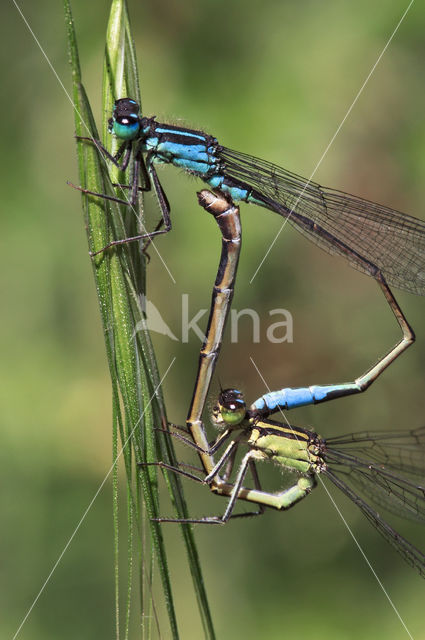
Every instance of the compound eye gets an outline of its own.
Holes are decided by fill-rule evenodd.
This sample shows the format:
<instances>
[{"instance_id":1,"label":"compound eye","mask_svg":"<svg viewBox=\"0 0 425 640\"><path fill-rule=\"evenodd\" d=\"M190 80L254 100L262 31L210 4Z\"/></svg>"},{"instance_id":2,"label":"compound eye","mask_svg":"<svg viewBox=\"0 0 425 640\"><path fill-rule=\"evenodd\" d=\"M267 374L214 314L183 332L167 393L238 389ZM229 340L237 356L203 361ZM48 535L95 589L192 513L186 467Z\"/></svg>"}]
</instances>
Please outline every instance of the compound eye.
<instances>
[{"instance_id":1,"label":"compound eye","mask_svg":"<svg viewBox=\"0 0 425 640\"><path fill-rule=\"evenodd\" d=\"M243 395L240 391L233 389L226 389L221 392L219 397L218 404L222 419L226 424L228 426L237 426L242 422L246 415L246 404Z\"/></svg>"},{"instance_id":2,"label":"compound eye","mask_svg":"<svg viewBox=\"0 0 425 640\"><path fill-rule=\"evenodd\" d=\"M125 112L130 113L134 113L138 114L140 110L139 105L136 101L130 98L122 98L116 100L114 104L114 114L117 115L125 113Z\"/></svg>"},{"instance_id":3,"label":"compound eye","mask_svg":"<svg viewBox=\"0 0 425 640\"><path fill-rule=\"evenodd\" d=\"M109 122L109 131L113 133L119 138L125 140L131 140L139 136L140 127L139 106L137 102L130 98L122 98L115 101L112 118Z\"/></svg>"},{"instance_id":4,"label":"compound eye","mask_svg":"<svg viewBox=\"0 0 425 640\"><path fill-rule=\"evenodd\" d=\"M112 130L115 135L119 138L125 140L130 140L136 138L139 133L140 127L139 119L137 115L132 114L130 115L121 115L113 119Z\"/></svg>"}]
</instances>

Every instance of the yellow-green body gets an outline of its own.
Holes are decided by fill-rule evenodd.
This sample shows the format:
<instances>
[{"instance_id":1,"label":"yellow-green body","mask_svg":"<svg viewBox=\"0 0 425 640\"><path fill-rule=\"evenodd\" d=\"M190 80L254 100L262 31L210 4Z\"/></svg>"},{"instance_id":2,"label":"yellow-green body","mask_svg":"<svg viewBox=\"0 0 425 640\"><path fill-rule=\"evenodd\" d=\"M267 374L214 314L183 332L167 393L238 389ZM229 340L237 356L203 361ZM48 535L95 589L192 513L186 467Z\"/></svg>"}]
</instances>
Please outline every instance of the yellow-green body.
<instances>
[{"instance_id":1,"label":"yellow-green body","mask_svg":"<svg viewBox=\"0 0 425 640\"><path fill-rule=\"evenodd\" d=\"M268 459L273 461L277 464L291 470L304 474L316 473L319 460L318 456L314 453L318 448L310 442L313 435L293 428L268 422L257 421L251 429L248 441L248 445L259 452L262 458Z\"/></svg>"}]
</instances>

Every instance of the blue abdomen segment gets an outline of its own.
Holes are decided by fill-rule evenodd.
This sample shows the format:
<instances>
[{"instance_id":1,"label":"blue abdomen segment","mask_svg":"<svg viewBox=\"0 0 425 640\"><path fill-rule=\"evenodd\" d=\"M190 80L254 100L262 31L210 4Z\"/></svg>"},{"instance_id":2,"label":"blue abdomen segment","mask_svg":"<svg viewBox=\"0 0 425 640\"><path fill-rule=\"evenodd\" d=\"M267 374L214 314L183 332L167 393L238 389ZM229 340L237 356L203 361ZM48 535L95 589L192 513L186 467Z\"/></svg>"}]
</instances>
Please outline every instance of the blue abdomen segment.
<instances>
[{"instance_id":1,"label":"blue abdomen segment","mask_svg":"<svg viewBox=\"0 0 425 640\"><path fill-rule=\"evenodd\" d=\"M206 182L213 188L217 188L227 195L229 195L232 200L236 202L241 201L248 201L249 191L241 186L236 186L228 182L230 181L223 175L219 173L207 179Z\"/></svg>"},{"instance_id":2,"label":"blue abdomen segment","mask_svg":"<svg viewBox=\"0 0 425 640\"><path fill-rule=\"evenodd\" d=\"M314 385L309 387L293 388L286 388L265 394L255 401L250 409L259 412L263 415L267 414L269 415L280 410L287 410L307 405L316 404L340 397L357 393L361 391L359 387L356 383L342 383L344 384L320 385Z\"/></svg>"}]
</instances>

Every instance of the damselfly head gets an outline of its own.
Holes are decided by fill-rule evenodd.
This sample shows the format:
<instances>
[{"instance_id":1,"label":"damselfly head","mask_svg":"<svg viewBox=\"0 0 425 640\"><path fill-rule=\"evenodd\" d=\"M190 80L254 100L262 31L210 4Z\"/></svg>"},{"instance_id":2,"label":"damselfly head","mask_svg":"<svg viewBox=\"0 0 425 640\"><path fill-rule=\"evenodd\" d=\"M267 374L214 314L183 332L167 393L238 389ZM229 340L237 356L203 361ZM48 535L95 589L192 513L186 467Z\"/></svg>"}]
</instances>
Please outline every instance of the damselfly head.
<instances>
[{"instance_id":1,"label":"damselfly head","mask_svg":"<svg viewBox=\"0 0 425 640\"><path fill-rule=\"evenodd\" d=\"M213 408L213 421L217 426L225 428L238 428L246 415L246 404L242 393L235 389L225 389L220 392L217 405Z\"/></svg>"},{"instance_id":2,"label":"damselfly head","mask_svg":"<svg viewBox=\"0 0 425 640\"><path fill-rule=\"evenodd\" d=\"M138 103L132 99L128 98L123 98L115 101L112 117L109 120L109 124L108 128L110 133L114 133L117 137L123 140L131 140L135 138L139 135L140 127L140 109Z\"/></svg>"}]
</instances>

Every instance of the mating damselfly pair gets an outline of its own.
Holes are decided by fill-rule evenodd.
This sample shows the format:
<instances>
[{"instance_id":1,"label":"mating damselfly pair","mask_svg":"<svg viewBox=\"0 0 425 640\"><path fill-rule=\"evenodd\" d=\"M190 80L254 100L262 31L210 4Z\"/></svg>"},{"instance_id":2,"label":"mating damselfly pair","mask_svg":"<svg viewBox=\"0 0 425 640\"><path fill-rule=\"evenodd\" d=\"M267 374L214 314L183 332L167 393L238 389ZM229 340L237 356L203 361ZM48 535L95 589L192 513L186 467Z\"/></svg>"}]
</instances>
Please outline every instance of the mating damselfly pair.
<instances>
[{"instance_id":1,"label":"mating damselfly pair","mask_svg":"<svg viewBox=\"0 0 425 640\"><path fill-rule=\"evenodd\" d=\"M171 229L170 207L155 168L156 164L172 164L200 178L217 191L215 195L204 191L200 196L200 204L214 215L222 231L223 247L213 298L206 339L201 353L195 387L187 423L206 475L203 481L217 493L231 496L223 518L200 518L194 522L223 522L231 517L236 499L244 499L265 507L286 508L310 492L316 475L325 474L357 504L368 518L408 561L424 573L425 557L399 535L345 483L331 469L341 463L344 454L310 432L273 423L267 418L276 408L300 406L364 391L392 361L413 342L414 336L387 283L414 293L425 294L425 223L412 217L354 196L320 186L272 164L221 146L215 138L202 132L159 123L153 118L143 118L134 100L125 98L116 101L109 129L124 141L115 156L111 156L99 141L94 141L102 153L123 171L133 161L131 184L117 186L131 192L128 200L83 190L86 194L103 197L136 207L139 190L149 190L153 185L162 211L162 220L154 231L114 241L104 249L131 241L148 239ZM233 400L229 409L222 398L221 423L228 426L217 440L209 445L202 420L202 414L221 343L226 316L230 307L240 248L240 228L237 208L233 206L233 200L260 205L284 217L311 240L329 252L346 258L352 266L376 279L403 332L401 341L374 366L353 382L287 391L261 410L241 411ZM421 520L425 498L423 486L399 474L424 476L424 452L423 431L408 433L400 446L411 453L399 456L387 454L379 472L367 456L346 458L347 478L355 478L365 494L381 504L391 504L394 511L401 504L407 504L406 511ZM258 460L273 460L279 465L297 472L301 478L288 490L277 494L262 492L256 465ZM395 435L363 434L365 451L388 439L394 448ZM242 441L250 448L231 482L235 453ZM213 457L235 428L241 428L242 436L233 440L217 463ZM248 467L252 471L255 489L245 489L242 485ZM397 483L403 484L400 491L393 490ZM347 437L356 443L356 435Z\"/></svg>"}]
</instances>

